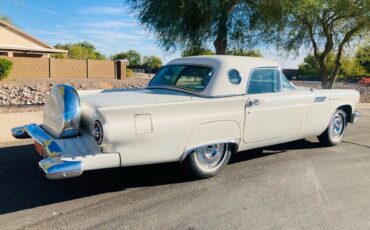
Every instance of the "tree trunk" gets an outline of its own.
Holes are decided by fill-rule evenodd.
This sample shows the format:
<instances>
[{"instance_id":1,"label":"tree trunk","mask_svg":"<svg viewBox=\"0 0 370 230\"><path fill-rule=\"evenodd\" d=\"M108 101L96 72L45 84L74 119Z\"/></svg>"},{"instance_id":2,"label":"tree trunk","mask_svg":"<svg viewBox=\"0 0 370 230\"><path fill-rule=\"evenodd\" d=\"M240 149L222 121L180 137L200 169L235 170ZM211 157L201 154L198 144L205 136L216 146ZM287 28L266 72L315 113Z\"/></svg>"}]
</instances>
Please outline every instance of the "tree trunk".
<instances>
[{"instance_id":1,"label":"tree trunk","mask_svg":"<svg viewBox=\"0 0 370 230\"><path fill-rule=\"evenodd\" d=\"M339 72L341 66L341 62L340 62L342 55L343 48L345 43L343 41L339 46L336 56L334 69L333 70L330 77L329 82L329 88L332 89L333 87Z\"/></svg>"},{"instance_id":2,"label":"tree trunk","mask_svg":"<svg viewBox=\"0 0 370 230\"><path fill-rule=\"evenodd\" d=\"M226 12L224 12L220 17L219 19L217 36L215 41L214 42L214 46L216 51L216 55L225 55L227 50L227 29L228 13Z\"/></svg>"},{"instance_id":3,"label":"tree trunk","mask_svg":"<svg viewBox=\"0 0 370 230\"><path fill-rule=\"evenodd\" d=\"M216 51L216 55L224 55L226 54L227 46L227 38L221 39L217 38L214 42L214 46Z\"/></svg>"},{"instance_id":4,"label":"tree trunk","mask_svg":"<svg viewBox=\"0 0 370 230\"><path fill-rule=\"evenodd\" d=\"M340 58L336 60L334 69L331 75L329 80L329 84L328 88L331 89L332 89L337 78L341 64L339 60L341 58L339 57Z\"/></svg>"},{"instance_id":5,"label":"tree trunk","mask_svg":"<svg viewBox=\"0 0 370 230\"><path fill-rule=\"evenodd\" d=\"M322 87L323 89L327 89L329 86L328 82L329 78L329 77L325 61L325 58L321 57L320 57L318 61L319 61L320 73L322 80Z\"/></svg>"}]
</instances>

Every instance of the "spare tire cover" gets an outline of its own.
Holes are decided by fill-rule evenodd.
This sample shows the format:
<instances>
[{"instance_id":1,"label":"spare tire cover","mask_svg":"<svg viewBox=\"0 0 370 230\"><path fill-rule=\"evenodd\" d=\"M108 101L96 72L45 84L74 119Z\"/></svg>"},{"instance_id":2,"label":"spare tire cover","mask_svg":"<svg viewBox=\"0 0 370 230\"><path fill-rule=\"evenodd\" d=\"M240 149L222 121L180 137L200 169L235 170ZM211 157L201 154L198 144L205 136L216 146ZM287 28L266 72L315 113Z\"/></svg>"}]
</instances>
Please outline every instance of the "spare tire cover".
<instances>
[{"instance_id":1,"label":"spare tire cover","mask_svg":"<svg viewBox=\"0 0 370 230\"><path fill-rule=\"evenodd\" d=\"M43 116L43 123L42 127L51 135L56 138L61 138L72 137L78 135L79 125L80 127L80 99L76 90L72 86L68 85L61 84L53 87L47 100L44 111Z\"/></svg>"}]
</instances>

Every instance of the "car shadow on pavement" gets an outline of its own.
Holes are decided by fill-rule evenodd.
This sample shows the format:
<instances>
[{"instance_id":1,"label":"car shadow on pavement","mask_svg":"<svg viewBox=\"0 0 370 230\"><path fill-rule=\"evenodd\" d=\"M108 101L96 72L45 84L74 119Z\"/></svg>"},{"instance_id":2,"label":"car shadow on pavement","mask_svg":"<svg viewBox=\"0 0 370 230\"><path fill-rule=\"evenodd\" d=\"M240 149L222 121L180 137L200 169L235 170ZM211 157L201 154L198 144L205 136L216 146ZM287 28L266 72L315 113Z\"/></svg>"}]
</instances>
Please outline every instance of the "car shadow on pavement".
<instances>
[{"instance_id":1,"label":"car shadow on pavement","mask_svg":"<svg viewBox=\"0 0 370 230\"><path fill-rule=\"evenodd\" d=\"M187 175L178 163L173 163L131 167L99 170L86 172L80 177L61 180L48 180L42 175L37 167L38 163L41 159L35 151L33 145L23 145L1 148L0 149L0 215L13 212L55 203L86 197L111 192L122 191L129 188L181 183L194 180L194 179ZM239 162L274 154L291 149L313 148L317 147L316 143L307 142L301 143L292 142L288 144L273 146L269 150L262 153L256 153L256 151L250 151L246 154L235 154L232 159L231 163Z\"/></svg>"},{"instance_id":2,"label":"car shadow on pavement","mask_svg":"<svg viewBox=\"0 0 370 230\"><path fill-rule=\"evenodd\" d=\"M79 177L62 180L49 180L42 175L37 166L41 158L35 151L33 145L23 145L10 147L0 148L0 215L3 214L22 210L55 203L99 194L124 190L128 188L178 183L193 180L184 173L178 163L120 168L90 171L85 173Z\"/></svg>"},{"instance_id":3,"label":"car shadow on pavement","mask_svg":"<svg viewBox=\"0 0 370 230\"><path fill-rule=\"evenodd\" d=\"M229 163L230 164L232 164L240 162L267 156L285 152L289 150L308 149L318 148L322 147L319 142L312 142L308 140L304 139L300 140L299 140L282 144L264 147L262 148L249 150L241 152L238 153L233 155Z\"/></svg>"}]
</instances>

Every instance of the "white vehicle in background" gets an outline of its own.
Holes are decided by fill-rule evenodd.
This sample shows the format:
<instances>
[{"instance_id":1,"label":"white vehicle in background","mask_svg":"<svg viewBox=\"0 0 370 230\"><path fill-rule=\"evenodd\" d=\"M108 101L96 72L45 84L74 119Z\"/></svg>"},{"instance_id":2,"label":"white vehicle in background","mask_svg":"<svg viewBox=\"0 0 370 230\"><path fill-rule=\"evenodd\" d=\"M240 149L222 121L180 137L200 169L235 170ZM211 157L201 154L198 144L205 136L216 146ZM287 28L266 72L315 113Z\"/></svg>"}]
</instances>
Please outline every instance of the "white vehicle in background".
<instances>
[{"instance_id":1,"label":"white vehicle in background","mask_svg":"<svg viewBox=\"0 0 370 230\"><path fill-rule=\"evenodd\" d=\"M77 91L69 85L57 85L52 90L45 107L43 124L31 124L12 129L13 136L17 138L33 138L36 144L36 148L43 158L38 165L49 179L57 179L78 176L87 170L159 163L164 162L183 162L193 174L202 178L214 176L227 164L232 153L296 140L316 135L324 146L332 146L341 142L347 123L355 123L361 115L354 110L359 100L359 92L352 90L313 90L308 88L296 87L285 78L276 62L261 58L226 56L200 56L175 59L159 71L145 89L130 90L124 89Z\"/></svg>"}]
</instances>

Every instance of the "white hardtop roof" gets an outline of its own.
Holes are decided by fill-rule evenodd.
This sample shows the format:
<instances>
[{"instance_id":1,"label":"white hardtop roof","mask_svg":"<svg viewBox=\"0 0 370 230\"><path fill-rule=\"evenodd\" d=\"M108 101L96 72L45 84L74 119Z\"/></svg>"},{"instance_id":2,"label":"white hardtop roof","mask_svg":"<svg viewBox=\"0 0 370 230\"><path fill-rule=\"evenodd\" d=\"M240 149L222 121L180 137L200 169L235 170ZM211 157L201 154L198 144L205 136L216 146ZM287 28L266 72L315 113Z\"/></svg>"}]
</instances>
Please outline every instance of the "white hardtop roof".
<instances>
[{"instance_id":1,"label":"white hardtop roof","mask_svg":"<svg viewBox=\"0 0 370 230\"><path fill-rule=\"evenodd\" d=\"M274 67L278 66L278 63L272 60L264 58L254 57L241 56L223 55L207 55L203 56L194 56L178 58L168 63L169 64L175 64L186 63L210 65L216 67L219 63L223 63L227 65L232 66L237 65L235 66L241 65L245 67L251 68L251 69L259 67Z\"/></svg>"},{"instance_id":2,"label":"white hardtop roof","mask_svg":"<svg viewBox=\"0 0 370 230\"><path fill-rule=\"evenodd\" d=\"M268 59L255 57L238 56L222 55L209 55L205 56L195 56L179 58L172 61L166 65L185 64L204 65L213 67L215 71L212 77L205 90L199 93L204 96L217 97L222 96L241 95L245 94L249 75L252 70L256 68L279 67L277 62ZM239 71L239 72L242 77L242 82L238 85L231 84L228 78L228 73L231 69L235 69Z\"/></svg>"}]
</instances>

